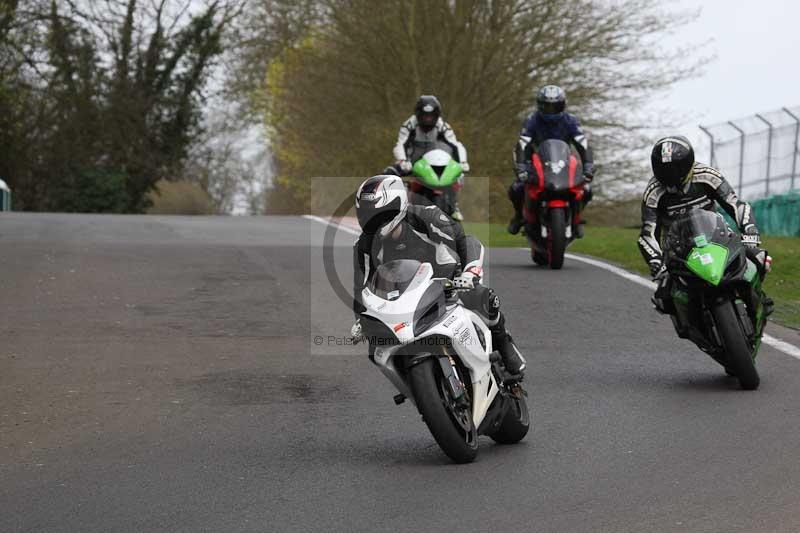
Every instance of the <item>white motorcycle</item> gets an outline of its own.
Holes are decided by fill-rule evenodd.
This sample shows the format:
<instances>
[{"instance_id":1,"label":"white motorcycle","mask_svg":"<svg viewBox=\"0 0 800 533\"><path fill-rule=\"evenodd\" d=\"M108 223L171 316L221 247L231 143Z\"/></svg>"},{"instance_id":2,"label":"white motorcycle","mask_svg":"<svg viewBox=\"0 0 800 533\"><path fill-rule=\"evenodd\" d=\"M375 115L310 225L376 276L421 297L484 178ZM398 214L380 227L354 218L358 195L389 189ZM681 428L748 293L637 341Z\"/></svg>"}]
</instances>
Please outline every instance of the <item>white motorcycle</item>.
<instances>
[{"instance_id":1,"label":"white motorcycle","mask_svg":"<svg viewBox=\"0 0 800 533\"><path fill-rule=\"evenodd\" d=\"M381 265L366 288L362 292L362 301L366 309L361 316L362 333L370 343L370 356L400 393L393 398L398 405L408 398L416 405L434 438L445 453L456 463L472 462L477 456L477 435L488 435L498 443L509 444L519 442L529 431L529 415L524 391L518 383L509 380L499 354L493 351L490 331L478 315L462 306L450 280L445 278L434 278L432 264L404 258Z\"/></svg>"}]
</instances>

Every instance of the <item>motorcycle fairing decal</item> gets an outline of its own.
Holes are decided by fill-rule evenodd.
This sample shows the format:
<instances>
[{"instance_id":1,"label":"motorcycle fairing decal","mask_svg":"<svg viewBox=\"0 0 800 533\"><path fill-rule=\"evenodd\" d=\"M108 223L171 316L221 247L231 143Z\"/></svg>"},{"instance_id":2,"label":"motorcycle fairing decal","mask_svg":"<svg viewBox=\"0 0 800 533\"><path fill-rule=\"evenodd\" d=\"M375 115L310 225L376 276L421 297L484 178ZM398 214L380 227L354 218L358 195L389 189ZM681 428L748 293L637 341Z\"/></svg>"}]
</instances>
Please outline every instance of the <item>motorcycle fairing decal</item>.
<instances>
[{"instance_id":1,"label":"motorcycle fairing decal","mask_svg":"<svg viewBox=\"0 0 800 533\"><path fill-rule=\"evenodd\" d=\"M577 166L577 158L571 154L569 164L569 188L571 189L575 187L575 181Z\"/></svg>"},{"instance_id":2,"label":"motorcycle fairing decal","mask_svg":"<svg viewBox=\"0 0 800 533\"><path fill-rule=\"evenodd\" d=\"M541 159L538 154L534 154L532 160L537 176L538 180L537 189L540 191L544 189L544 172L542 163Z\"/></svg>"},{"instance_id":3,"label":"motorcycle fairing decal","mask_svg":"<svg viewBox=\"0 0 800 533\"><path fill-rule=\"evenodd\" d=\"M711 243L705 246L693 248L686 261L687 268L706 281L715 286L719 284L722 279L727 264L728 252L728 248L713 243Z\"/></svg>"}]
</instances>

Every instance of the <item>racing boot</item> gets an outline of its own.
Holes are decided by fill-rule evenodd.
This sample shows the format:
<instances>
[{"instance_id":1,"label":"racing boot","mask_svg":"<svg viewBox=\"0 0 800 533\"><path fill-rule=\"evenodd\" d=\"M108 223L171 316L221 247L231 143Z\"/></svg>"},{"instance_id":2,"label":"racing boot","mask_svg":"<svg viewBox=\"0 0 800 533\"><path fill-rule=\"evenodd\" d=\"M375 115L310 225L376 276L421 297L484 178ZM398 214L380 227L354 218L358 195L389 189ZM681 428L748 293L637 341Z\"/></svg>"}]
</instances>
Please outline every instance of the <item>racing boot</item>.
<instances>
[{"instance_id":1,"label":"racing boot","mask_svg":"<svg viewBox=\"0 0 800 533\"><path fill-rule=\"evenodd\" d=\"M524 181L519 178L517 178L509 187L507 191L508 197L512 204L515 213L508 225L507 230L510 234L514 235L518 234L525 222L525 221L522 215L524 199Z\"/></svg>"},{"instance_id":2,"label":"racing boot","mask_svg":"<svg viewBox=\"0 0 800 533\"><path fill-rule=\"evenodd\" d=\"M521 214L516 214L510 221L507 228L508 233L514 235L518 234L520 230L524 224L524 220Z\"/></svg>"},{"instance_id":3,"label":"racing boot","mask_svg":"<svg viewBox=\"0 0 800 533\"><path fill-rule=\"evenodd\" d=\"M768 296L764 295L763 305L764 311L764 316L767 317L773 313L774 309L774 300Z\"/></svg>"},{"instance_id":4,"label":"racing boot","mask_svg":"<svg viewBox=\"0 0 800 533\"><path fill-rule=\"evenodd\" d=\"M581 220L575 227L574 231L575 237L576 239L580 239L584 237L584 229L585 221Z\"/></svg>"},{"instance_id":5,"label":"racing boot","mask_svg":"<svg viewBox=\"0 0 800 533\"><path fill-rule=\"evenodd\" d=\"M500 312L498 323L490 327L492 335L492 344L502 357L507 372L519 378L521 378L526 368L526 362L513 340L511 336L505 327L505 320L503 314Z\"/></svg>"}]
</instances>

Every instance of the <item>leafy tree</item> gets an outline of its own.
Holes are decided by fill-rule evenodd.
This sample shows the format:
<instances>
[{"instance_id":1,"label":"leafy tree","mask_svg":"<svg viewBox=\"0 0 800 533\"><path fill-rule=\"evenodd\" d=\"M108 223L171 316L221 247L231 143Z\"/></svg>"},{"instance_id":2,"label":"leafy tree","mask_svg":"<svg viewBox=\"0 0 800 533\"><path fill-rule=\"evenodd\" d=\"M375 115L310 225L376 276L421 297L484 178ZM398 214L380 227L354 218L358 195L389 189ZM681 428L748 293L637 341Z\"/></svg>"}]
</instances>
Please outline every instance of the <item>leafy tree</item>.
<instances>
[{"instance_id":1,"label":"leafy tree","mask_svg":"<svg viewBox=\"0 0 800 533\"><path fill-rule=\"evenodd\" d=\"M47 37L25 49L7 47L21 57L31 95L22 117L8 149L0 154L0 170L7 173L20 205L27 210L115 210L141 213L149 203L147 194L159 179L181 174L193 141L200 135L205 86L214 60L221 52L222 33L243 4L238 0L177 1L104 0L95 2L70 0L30 0L24 12L13 10L18 34L41 34ZM98 185L105 191L112 185L123 189L107 201L98 199L96 204L75 201L75 194L96 199L92 189ZM25 144L18 142L22 130ZM2 87L10 86L4 77Z\"/></svg>"}]
</instances>

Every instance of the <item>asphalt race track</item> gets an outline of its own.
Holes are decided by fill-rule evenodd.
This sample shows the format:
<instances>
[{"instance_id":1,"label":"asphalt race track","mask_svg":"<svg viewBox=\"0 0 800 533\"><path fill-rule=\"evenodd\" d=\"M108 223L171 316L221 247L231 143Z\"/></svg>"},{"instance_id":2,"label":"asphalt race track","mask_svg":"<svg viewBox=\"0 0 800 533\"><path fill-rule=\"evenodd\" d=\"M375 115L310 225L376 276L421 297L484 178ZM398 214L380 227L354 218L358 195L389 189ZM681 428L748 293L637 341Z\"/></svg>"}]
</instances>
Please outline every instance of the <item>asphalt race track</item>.
<instances>
[{"instance_id":1,"label":"asphalt race track","mask_svg":"<svg viewBox=\"0 0 800 533\"><path fill-rule=\"evenodd\" d=\"M743 393L715 362L675 335L669 320L652 311L647 289L591 265L568 259L562 272L533 267L525 250L489 250L488 282L500 294L512 333L530 361L527 386L534 427L522 444L502 447L483 437L478 461L469 465L450 465L411 405L394 406L391 384L367 361L364 348L342 345L354 317L329 284L322 265L323 224L297 217L211 218L2 214L0 226L0 531L625 531L800 531L800 361L765 345L759 357L761 389ZM351 278L351 235L339 234L331 251L344 287Z\"/></svg>"}]
</instances>

